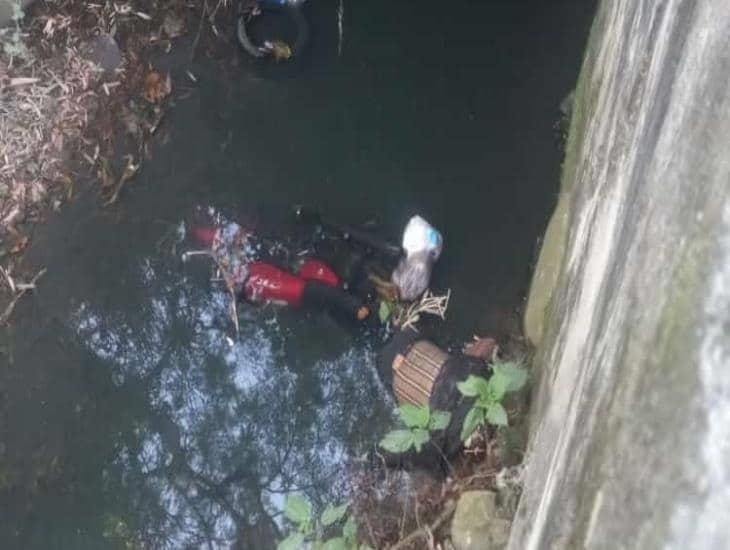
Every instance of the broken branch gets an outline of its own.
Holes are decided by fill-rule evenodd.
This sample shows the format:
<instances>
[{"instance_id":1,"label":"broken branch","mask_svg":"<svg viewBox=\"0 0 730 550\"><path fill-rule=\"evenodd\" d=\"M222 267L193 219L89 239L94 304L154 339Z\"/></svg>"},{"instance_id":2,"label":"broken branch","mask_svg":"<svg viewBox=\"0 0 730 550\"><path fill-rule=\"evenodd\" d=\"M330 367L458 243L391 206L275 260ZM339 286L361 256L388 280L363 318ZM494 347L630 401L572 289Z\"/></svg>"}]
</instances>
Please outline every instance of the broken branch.
<instances>
[{"instance_id":1,"label":"broken branch","mask_svg":"<svg viewBox=\"0 0 730 550\"><path fill-rule=\"evenodd\" d=\"M440 515L429 525L421 527L413 531L407 536L391 546L389 550L403 550L413 543L423 538L428 538L442 526L452 515L456 507L455 501L449 500L444 506L444 508Z\"/></svg>"},{"instance_id":2,"label":"broken branch","mask_svg":"<svg viewBox=\"0 0 730 550\"><path fill-rule=\"evenodd\" d=\"M13 286L18 290L8 304L0 318L0 325L4 325L10 318L18 301L28 290L32 290L36 288L36 283L45 273L47 269L43 268L33 277L29 283L17 283ZM5 273L4 269L2 273Z\"/></svg>"}]
</instances>

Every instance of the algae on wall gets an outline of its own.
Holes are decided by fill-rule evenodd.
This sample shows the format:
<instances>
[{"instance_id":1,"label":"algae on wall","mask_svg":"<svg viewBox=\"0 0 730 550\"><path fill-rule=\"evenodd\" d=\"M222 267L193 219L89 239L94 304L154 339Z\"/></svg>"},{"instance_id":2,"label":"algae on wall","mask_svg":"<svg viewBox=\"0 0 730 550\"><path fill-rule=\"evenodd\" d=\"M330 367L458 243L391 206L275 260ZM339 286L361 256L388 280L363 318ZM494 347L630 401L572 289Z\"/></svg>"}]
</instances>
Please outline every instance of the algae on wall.
<instances>
[{"instance_id":1,"label":"algae on wall","mask_svg":"<svg viewBox=\"0 0 730 550\"><path fill-rule=\"evenodd\" d=\"M725 519L730 503L730 217L730 3L707 0L603 0L596 16L578 86L558 209L552 219L534 279L526 315L526 333L537 345L538 386L524 491L510 542L511 549L574 548L721 548L730 538L730 524Z\"/></svg>"}]
</instances>

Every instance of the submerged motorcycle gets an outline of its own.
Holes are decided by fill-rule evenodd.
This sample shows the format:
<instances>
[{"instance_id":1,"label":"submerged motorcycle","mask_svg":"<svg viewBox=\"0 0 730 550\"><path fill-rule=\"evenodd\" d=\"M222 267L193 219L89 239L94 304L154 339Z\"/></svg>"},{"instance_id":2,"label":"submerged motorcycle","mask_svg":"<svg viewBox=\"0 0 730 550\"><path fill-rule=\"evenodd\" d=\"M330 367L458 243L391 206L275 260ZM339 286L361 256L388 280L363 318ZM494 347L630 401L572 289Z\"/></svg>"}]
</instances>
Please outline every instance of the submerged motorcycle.
<instances>
[{"instance_id":1,"label":"submerged motorcycle","mask_svg":"<svg viewBox=\"0 0 730 550\"><path fill-rule=\"evenodd\" d=\"M183 261L195 255L208 256L216 266L216 280L222 280L234 299L252 304L273 304L333 311L361 322L371 317L370 297L361 282L370 282L377 293L388 292L390 296L402 301L416 300L428 288L432 269L441 254L443 243L441 233L419 216L415 216L408 222L403 235L402 246L395 246L364 229L333 223L300 207L297 211L297 219L313 218L319 229L320 242L325 242L324 234L334 235L340 249L345 248L350 260L344 274L339 274L332 264L317 255L317 247L290 252L287 257L296 261L284 261L272 252L279 245L263 246L263 237L235 222L228 220L212 208L208 210L207 220L193 225L189 231L191 237L202 249L185 252ZM389 281L375 274L367 260L375 255L386 263L396 263Z\"/></svg>"}]
</instances>

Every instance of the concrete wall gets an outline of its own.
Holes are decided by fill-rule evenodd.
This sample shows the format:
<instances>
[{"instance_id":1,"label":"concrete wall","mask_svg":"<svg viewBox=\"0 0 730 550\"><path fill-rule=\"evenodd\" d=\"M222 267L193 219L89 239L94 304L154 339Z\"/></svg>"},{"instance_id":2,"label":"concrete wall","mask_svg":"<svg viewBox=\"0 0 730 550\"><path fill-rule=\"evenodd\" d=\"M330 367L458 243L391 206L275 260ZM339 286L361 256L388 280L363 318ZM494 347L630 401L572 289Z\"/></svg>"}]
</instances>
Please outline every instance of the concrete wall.
<instances>
[{"instance_id":1,"label":"concrete wall","mask_svg":"<svg viewBox=\"0 0 730 550\"><path fill-rule=\"evenodd\" d=\"M727 548L730 540L730 0L603 0L596 16L578 86L558 208L553 216L536 272L526 314L526 333L537 345L537 373L532 437L528 454L524 492L509 543L513 550L557 548Z\"/></svg>"}]
</instances>

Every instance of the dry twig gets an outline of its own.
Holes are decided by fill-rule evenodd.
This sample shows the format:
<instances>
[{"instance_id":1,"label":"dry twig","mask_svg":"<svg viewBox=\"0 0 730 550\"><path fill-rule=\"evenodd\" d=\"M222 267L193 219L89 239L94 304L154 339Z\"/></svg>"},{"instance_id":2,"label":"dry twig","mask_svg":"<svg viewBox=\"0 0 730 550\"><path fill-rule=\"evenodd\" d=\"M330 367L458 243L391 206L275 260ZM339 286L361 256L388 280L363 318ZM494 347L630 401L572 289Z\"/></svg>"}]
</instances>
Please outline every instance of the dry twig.
<instances>
[{"instance_id":1,"label":"dry twig","mask_svg":"<svg viewBox=\"0 0 730 550\"><path fill-rule=\"evenodd\" d=\"M196 50L202 33L202 30L206 13L208 13L208 4L207 0L204 0L201 12L199 24L196 35L193 42L191 47L190 60L191 61L194 59Z\"/></svg>"},{"instance_id":2,"label":"dry twig","mask_svg":"<svg viewBox=\"0 0 730 550\"><path fill-rule=\"evenodd\" d=\"M400 329L415 328L416 323L420 320L420 315L424 313L437 316L444 320L449 303L451 291L449 289L446 295L437 296L432 294L428 289L422 297L420 301L414 303L398 313L394 323L402 328Z\"/></svg>"},{"instance_id":3,"label":"dry twig","mask_svg":"<svg viewBox=\"0 0 730 550\"><path fill-rule=\"evenodd\" d=\"M0 74L15 72L6 79L0 78L0 189L5 191L4 198L0 199L0 219L4 230L11 228L16 218L22 218L46 197L49 185L67 180L66 165L69 149L86 149L82 134L88 123L90 113L96 106L95 93L91 88L100 76L100 68L83 58L75 48L67 47L62 54L51 59L38 59L27 65L11 68L0 54Z\"/></svg>"},{"instance_id":4,"label":"dry twig","mask_svg":"<svg viewBox=\"0 0 730 550\"><path fill-rule=\"evenodd\" d=\"M417 541L426 538L433 537L433 533L437 531L452 515L456 507L455 501L449 500L445 505L440 515L429 525L418 528L389 548L392 550L404 550Z\"/></svg>"},{"instance_id":5,"label":"dry twig","mask_svg":"<svg viewBox=\"0 0 730 550\"><path fill-rule=\"evenodd\" d=\"M225 268L211 251L207 250L195 250L182 253L182 259L185 263L190 257L197 256L204 256L208 257L215 263L217 272L222 276L212 278L213 281L223 281L231 297L231 308L230 315L235 327L237 336L240 332L237 309L237 301L234 283L232 278Z\"/></svg>"},{"instance_id":6,"label":"dry twig","mask_svg":"<svg viewBox=\"0 0 730 550\"><path fill-rule=\"evenodd\" d=\"M114 190L108 200L104 202L103 206L110 206L116 202L122 189L126 182L133 178L138 172L140 167L139 163L135 164L134 159L131 155L127 155L127 163L123 172L115 186Z\"/></svg>"},{"instance_id":7,"label":"dry twig","mask_svg":"<svg viewBox=\"0 0 730 550\"><path fill-rule=\"evenodd\" d=\"M33 277L29 283L15 283L5 270L2 271L4 276L8 279L10 286L17 290L0 317L0 325L4 325L10 318L19 299L28 291L36 289L36 283L45 273L47 269L43 268Z\"/></svg>"}]
</instances>

